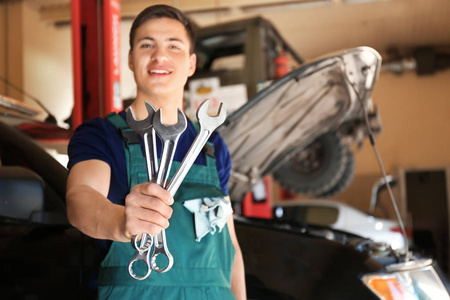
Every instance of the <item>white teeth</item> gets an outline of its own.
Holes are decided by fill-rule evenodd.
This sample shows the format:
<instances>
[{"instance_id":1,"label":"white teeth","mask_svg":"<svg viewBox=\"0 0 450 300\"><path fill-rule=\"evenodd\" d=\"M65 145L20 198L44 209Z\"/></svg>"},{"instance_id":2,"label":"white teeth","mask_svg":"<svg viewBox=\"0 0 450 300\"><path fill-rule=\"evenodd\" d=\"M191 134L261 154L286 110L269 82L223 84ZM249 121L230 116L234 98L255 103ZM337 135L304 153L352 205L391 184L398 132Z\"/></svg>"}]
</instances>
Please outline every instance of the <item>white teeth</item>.
<instances>
[{"instance_id":1,"label":"white teeth","mask_svg":"<svg viewBox=\"0 0 450 300\"><path fill-rule=\"evenodd\" d=\"M162 74L167 74L170 72L163 70L151 70L151 73Z\"/></svg>"}]
</instances>

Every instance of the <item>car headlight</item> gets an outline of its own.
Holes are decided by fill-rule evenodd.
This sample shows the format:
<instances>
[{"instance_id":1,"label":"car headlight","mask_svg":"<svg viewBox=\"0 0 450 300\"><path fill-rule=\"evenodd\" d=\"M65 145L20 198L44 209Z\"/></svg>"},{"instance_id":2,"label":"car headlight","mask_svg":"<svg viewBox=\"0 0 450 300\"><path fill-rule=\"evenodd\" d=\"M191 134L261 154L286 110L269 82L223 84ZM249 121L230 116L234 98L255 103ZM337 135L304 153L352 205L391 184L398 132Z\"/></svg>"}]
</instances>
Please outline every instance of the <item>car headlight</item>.
<instances>
[{"instance_id":1,"label":"car headlight","mask_svg":"<svg viewBox=\"0 0 450 300\"><path fill-rule=\"evenodd\" d=\"M363 283L381 299L390 300L395 300L399 299L406 300L415 300L450 299L449 295L439 276L432 265L432 259L426 260L414 261L388 266L386 273L367 274L362 277Z\"/></svg>"}]
</instances>

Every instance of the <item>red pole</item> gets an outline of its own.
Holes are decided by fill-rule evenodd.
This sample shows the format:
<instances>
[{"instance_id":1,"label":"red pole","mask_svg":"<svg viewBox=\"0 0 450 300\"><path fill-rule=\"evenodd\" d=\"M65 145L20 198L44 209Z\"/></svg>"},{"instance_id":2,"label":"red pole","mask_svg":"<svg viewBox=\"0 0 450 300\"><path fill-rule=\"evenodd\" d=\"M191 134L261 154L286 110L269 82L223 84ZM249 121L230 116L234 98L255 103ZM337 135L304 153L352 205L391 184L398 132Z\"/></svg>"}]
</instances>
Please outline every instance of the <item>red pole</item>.
<instances>
[{"instance_id":1,"label":"red pole","mask_svg":"<svg viewBox=\"0 0 450 300\"><path fill-rule=\"evenodd\" d=\"M120 0L105 0L103 3L103 48L104 70L104 97L103 112L105 115L114 111L119 111L123 109L122 99L120 93L120 20Z\"/></svg>"},{"instance_id":2,"label":"red pole","mask_svg":"<svg viewBox=\"0 0 450 300\"><path fill-rule=\"evenodd\" d=\"M72 0L71 5L72 31L73 67L74 87L74 105L72 115L72 128L74 129L84 121L100 116L104 116L110 112L122 110L122 101L120 95L120 0L107 0L102 3L92 0ZM103 29L99 35L99 27Z\"/></svg>"},{"instance_id":3,"label":"red pole","mask_svg":"<svg viewBox=\"0 0 450 300\"><path fill-rule=\"evenodd\" d=\"M72 130L82 123L82 78L81 74L82 70L81 57L81 16L80 12L81 6L80 0L71 0L71 16L72 38L72 44L73 72L74 103L72 114Z\"/></svg>"}]
</instances>

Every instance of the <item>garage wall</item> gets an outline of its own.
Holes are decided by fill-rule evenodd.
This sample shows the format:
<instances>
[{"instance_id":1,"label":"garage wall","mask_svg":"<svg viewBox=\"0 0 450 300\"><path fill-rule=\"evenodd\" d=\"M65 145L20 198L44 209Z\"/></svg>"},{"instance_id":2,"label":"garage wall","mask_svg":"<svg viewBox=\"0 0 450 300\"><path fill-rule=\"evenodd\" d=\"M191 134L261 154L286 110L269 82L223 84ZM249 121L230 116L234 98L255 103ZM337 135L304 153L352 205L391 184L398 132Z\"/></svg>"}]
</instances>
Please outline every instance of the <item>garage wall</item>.
<instances>
[{"instance_id":1,"label":"garage wall","mask_svg":"<svg viewBox=\"0 0 450 300\"><path fill-rule=\"evenodd\" d=\"M22 3L13 1L0 4L0 76L7 79L8 81L16 86L21 87L23 83L23 79L22 77L23 71L22 32ZM8 87L0 80L0 93L1 93L16 99L22 100L22 94L14 89Z\"/></svg>"},{"instance_id":2,"label":"garage wall","mask_svg":"<svg viewBox=\"0 0 450 300\"><path fill-rule=\"evenodd\" d=\"M73 105L72 60L72 53L71 30L70 26L56 26L51 22L40 21L39 11L31 5L24 1L23 6L23 57L24 71L23 75L24 83L24 90L40 100L55 115L60 125L64 125L62 121L70 116ZM36 106L34 102L25 97L25 102L31 105Z\"/></svg>"},{"instance_id":3,"label":"garage wall","mask_svg":"<svg viewBox=\"0 0 450 300\"><path fill-rule=\"evenodd\" d=\"M432 167L444 165L450 165L450 85L450 70L430 76L417 76L412 71L400 76L387 73L382 74L375 88L373 97L374 101L379 107L384 130L378 139L378 146L385 161L386 169L391 170L400 167ZM365 149L358 156L358 173L369 173L375 166L375 161L370 159L371 153Z\"/></svg>"},{"instance_id":4,"label":"garage wall","mask_svg":"<svg viewBox=\"0 0 450 300\"><path fill-rule=\"evenodd\" d=\"M31 2L13 2L6 4L0 4L0 76L4 77L42 102L55 115L60 126L65 126L64 120L70 116L73 106L73 78L71 28L67 22L57 26L53 20L43 20L42 15L36 7ZM128 43L128 35L131 21L124 21L121 25L121 59L122 80L121 85L123 98L133 97L136 91L132 74L127 65ZM17 91L7 87L0 82L0 94L6 94L16 99L23 100L28 104L39 109L37 104ZM44 112L42 118L47 117Z\"/></svg>"},{"instance_id":5,"label":"garage wall","mask_svg":"<svg viewBox=\"0 0 450 300\"><path fill-rule=\"evenodd\" d=\"M397 175L401 169L434 169L450 165L450 69L430 76L418 76L412 71L399 76L389 73L382 73L375 87L373 98L374 103L378 106L383 125L383 131L376 139L378 149L388 174ZM355 178L350 187L336 198L367 211L369 207L369 198L372 185L382 177L373 150L367 140L361 151L356 154L356 167ZM401 196L399 188L393 188L398 203ZM386 196L385 205L389 213L392 214L391 204L387 202ZM379 215L384 213L380 210Z\"/></svg>"}]
</instances>

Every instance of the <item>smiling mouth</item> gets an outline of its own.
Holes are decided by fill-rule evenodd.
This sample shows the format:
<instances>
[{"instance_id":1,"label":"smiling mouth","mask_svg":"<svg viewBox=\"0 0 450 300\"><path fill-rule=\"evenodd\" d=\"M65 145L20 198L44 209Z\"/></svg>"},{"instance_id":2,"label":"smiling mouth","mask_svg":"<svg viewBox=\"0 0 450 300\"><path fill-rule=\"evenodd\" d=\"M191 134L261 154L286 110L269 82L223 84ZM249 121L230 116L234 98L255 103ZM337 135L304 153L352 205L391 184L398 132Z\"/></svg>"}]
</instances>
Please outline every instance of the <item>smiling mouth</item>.
<instances>
[{"instance_id":1,"label":"smiling mouth","mask_svg":"<svg viewBox=\"0 0 450 300\"><path fill-rule=\"evenodd\" d=\"M170 74L170 72L165 70L150 70L150 73L153 74Z\"/></svg>"}]
</instances>

